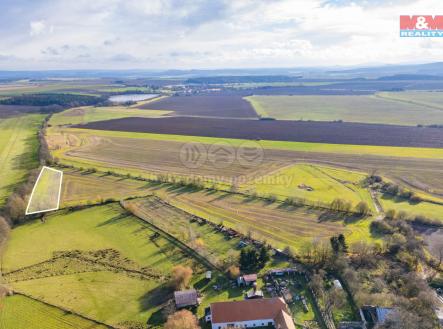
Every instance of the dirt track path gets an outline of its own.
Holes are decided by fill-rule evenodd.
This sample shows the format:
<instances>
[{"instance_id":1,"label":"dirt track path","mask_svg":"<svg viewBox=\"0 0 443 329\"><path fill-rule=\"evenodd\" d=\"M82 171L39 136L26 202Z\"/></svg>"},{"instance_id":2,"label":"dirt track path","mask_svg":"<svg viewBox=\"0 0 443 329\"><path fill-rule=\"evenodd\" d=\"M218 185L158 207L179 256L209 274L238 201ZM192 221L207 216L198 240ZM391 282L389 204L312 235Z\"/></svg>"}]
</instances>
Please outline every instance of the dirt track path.
<instances>
[{"instance_id":1,"label":"dirt track path","mask_svg":"<svg viewBox=\"0 0 443 329\"><path fill-rule=\"evenodd\" d=\"M377 193L374 189L370 188L369 187L369 191L375 208L377 213L376 220L381 220L384 218L385 214L383 209L377 197Z\"/></svg>"}]
</instances>

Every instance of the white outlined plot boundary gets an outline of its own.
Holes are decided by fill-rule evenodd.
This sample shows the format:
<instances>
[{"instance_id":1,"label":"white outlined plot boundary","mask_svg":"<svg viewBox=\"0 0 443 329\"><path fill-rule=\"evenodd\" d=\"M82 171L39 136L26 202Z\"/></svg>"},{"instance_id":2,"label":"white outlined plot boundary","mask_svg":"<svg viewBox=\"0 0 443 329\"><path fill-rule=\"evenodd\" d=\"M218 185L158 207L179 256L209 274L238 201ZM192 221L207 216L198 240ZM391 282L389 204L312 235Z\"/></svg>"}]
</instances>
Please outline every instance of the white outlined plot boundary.
<instances>
[{"instance_id":1,"label":"white outlined plot boundary","mask_svg":"<svg viewBox=\"0 0 443 329\"><path fill-rule=\"evenodd\" d=\"M29 199L25 214L26 215L41 213L45 212L58 210L60 206L61 192L62 185L63 179L63 171L54 169L46 166L43 166L35 183ZM41 210L29 212L29 209L31 205L33 199L34 193L38 185L42 175L45 170L50 170L56 172L60 174L59 188L58 189L57 204L55 208L53 208Z\"/></svg>"}]
</instances>

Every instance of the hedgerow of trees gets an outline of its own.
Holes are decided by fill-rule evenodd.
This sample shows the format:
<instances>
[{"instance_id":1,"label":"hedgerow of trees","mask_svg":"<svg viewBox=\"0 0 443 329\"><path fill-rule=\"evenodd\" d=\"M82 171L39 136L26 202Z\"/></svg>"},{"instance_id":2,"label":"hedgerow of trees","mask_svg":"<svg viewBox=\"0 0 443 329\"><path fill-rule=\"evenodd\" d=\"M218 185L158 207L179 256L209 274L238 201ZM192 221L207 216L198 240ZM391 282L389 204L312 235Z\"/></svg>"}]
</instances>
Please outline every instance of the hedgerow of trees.
<instances>
[{"instance_id":1,"label":"hedgerow of trees","mask_svg":"<svg viewBox=\"0 0 443 329\"><path fill-rule=\"evenodd\" d=\"M107 101L107 97L102 97L86 95L54 93L44 93L40 94L25 94L17 96L13 96L6 99L0 100L0 104L7 105L14 105L37 106L45 107L48 106L58 106L61 108L73 107L86 106L96 105Z\"/></svg>"}]
</instances>

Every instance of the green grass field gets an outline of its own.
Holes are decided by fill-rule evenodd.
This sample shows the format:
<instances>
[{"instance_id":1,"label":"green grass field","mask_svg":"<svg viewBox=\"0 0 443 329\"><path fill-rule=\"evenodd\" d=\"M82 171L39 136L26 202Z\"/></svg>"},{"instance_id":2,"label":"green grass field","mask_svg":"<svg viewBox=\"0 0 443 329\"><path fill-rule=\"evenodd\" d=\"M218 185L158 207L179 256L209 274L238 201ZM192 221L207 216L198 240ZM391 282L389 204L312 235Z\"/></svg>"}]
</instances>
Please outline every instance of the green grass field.
<instances>
[{"instance_id":1,"label":"green grass field","mask_svg":"<svg viewBox=\"0 0 443 329\"><path fill-rule=\"evenodd\" d=\"M116 203L70 212L60 211L46 217L45 222L35 221L14 228L2 259L4 278L14 289L57 306L63 307L106 323L115 325L125 321L145 322L159 310L170 296L171 290L165 287L172 268L178 264L191 266L194 270L194 280L199 281L205 268L187 254L172 241L161 236L151 239L154 233L149 225L127 213Z\"/></svg>"},{"instance_id":2,"label":"green grass field","mask_svg":"<svg viewBox=\"0 0 443 329\"><path fill-rule=\"evenodd\" d=\"M29 280L15 283L13 287L19 291L23 291L32 296L65 308L71 309L83 315L115 325L125 321L135 321L143 323L157 310L155 300L150 298L149 293L155 295L155 291L159 286L157 282L129 277L125 274L108 272L95 272L91 273L82 273Z\"/></svg>"},{"instance_id":3,"label":"green grass field","mask_svg":"<svg viewBox=\"0 0 443 329\"><path fill-rule=\"evenodd\" d=\"M130 107L117 106L115 107L83 107L71 109L55 114L51 117L50 124L55 125L83 124L91 122L123 118L134 117L153 118L162 116L171 113L171 111L155 110L142 110Z\"/></svg>"},{"instance_id":4,"label":"green grass field","mask_svg":"<svg viewBox=\"0 0 443 329\"><path fill-rule=\"evenodd\" d=\"M17 184L24 180L29 173L29 170L37 168L38 166L37 154L38 150L38 144L37 133L44 119L44 115L27 115L5 119L0 119L0 207L4 204L7 198Z\"/></svg>"},{"instance_id":5,"label":"green grass field","mask_svg":"<svg viewBox=\"0 0 443 329\"><path fill-rule=\"evenodd\" d=\"M410 216L416 216L421 215L426 217L430 219L443 220L443 205L436 204L428 202L411 203L406 200L387 197L383 196L379 198L381 204L385 211L392 209L396 210L398 214L398 212L402 211L406 212Z\"/></svg>"},{"instance_id":6,"label":"green grass field","mask_svg":"<svg viewBox=\"0 0 443 329\"><path fill-rule=\"evenodd\" d=\"M373 95L349 96L325 96L321 95L309 96L255 96L247 97L259 115L265 117L270 117L281 120L303 120L326 121L342 120L346 122L378 123L383 124L414 125L442 124L443 122L443 109L430 104L437 101L438 95L440 103L443 99L441 93L424 94L410 93L392 93L387 97L378 97ZM407 101L397 101L396 97L403 98ZM414 102L415 97L419 97L420 101Z\"/></svg>"},{"instance_id":7,"label":"green grass field","mask_svg":"<svg viewBox=\"0 0 443 329\"><path fill-rule=\"evenodd\" d=\"M253 189L258 195L265 196L273 195L279 199L283 200L289 197L304 199L311 204L319 202L326 204L330 203L337 198L341 198L350 202L355 206L359 201L365 201L373 209L372 201L368 190L362 187L362 182L367 175L363 173L307 164L298 164L283 169L268 175L261 177L255 182L248 184L241 188L246 190Z\"/></svg>"},{"instance_id":8,"label":"green grass field","mask_svg":"<svg viewBox=\"0 0 443 329\"><path fill-rule=\"evenodd\" d=\"M175 247L168 242L160 239L156 245L148 239L153 233L143 222L124 212L118 204L103 205L73 212L60 211L46 217L46 222L33 221L17 227L13 230L5 253L3 257L3 268L5 272L31 265L51 258L56 251L64 251L77 249L82 250L100 250L110 248L118 250L122 255L134 261L141 266L155 266L156 270L168 274L170 269L177 263L188 263L187 259L182 253L169 254Z\"/></svg>"},{"instance_id":9,"label":"green grass field","mask_svg":"<svg viewBox=\"0 0 443 329\"><path fill-rule=\"evenodd\" d=\"M59 206L60 195L61 191L61 187L63 175L62 171L51 169L53 168L43 167L41 171L38 179L35 184L32 195L29 201L29 204L27 209L27 213L31 213L57 209Z\"/></svg>"},{"instance_id":10,"label":"green grass field","mask_svg":"<svg viewBox=\"0 0 443 329\"><path fill-rule=\"evenodd\" d=\"M382 92L377 94L378 97L404 102L407 104L413 104L425 106L437 109L443 110L443 93L438 91L434 92L426 91L406 91L401 93L395 92L397 93L387 92ZM440 122L433 122L441 125L441 120Z\"/></svg>"},{"instance_id":11,"label":"green grass field","mask_svg":"<svg viewBox=\"0 0 443 329\"><path fill-rule=\"evenodd\" d=\"M2 307L0 313L0 329L15 329L34 328L37 323L39 329L104 329L109 327L97 324L78 316L59 309L20 295L15 295L1 300Z\"/></svg>"}]
</instances>

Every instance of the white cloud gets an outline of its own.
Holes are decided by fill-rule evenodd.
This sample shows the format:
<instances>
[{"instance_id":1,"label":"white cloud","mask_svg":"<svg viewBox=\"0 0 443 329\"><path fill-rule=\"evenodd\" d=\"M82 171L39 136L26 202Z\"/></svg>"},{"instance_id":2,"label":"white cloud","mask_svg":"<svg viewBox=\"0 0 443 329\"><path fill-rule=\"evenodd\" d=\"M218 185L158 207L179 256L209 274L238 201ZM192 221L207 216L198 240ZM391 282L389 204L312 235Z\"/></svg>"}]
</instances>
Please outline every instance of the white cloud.
<instances>
[{"instance_id":1,"label":"white cloud","mask_svg":"<svg viewBox=\"0 0 443 329\"><path fill-rule=\"evenodd\" d=\"M1 64L0 68L119 68L188 68L280 66L329 65L351 65L371 63L388 63L441 60L443 56L443 38L424 39L399 37L399 15L420 13L443 14L443 2L439 0L377 1L333 1L333 5L325 4L325 0L254 0L236 1L190 0L93 0L62 0L55 2L48 0L37 1L24 0L0 5L0 11L7 12L2 6L10 6L10 11L21 12L13 19L0 25L4 36L0 45L0 53L17 58ZM30 30L22 30L28 23Z\"/></svg>"},{"instance_id":2,"label":"white cloud","mask_svg":"<svg viewBox=\"0 0 443 329\"><path fill-rule=\"evenodd\" d=\"M41 20L39 21L31 21L30 24L30 35L32 36L36 36L42 34L46 29L46 25L45 21Z\"/></svg>"}]
</instances>

